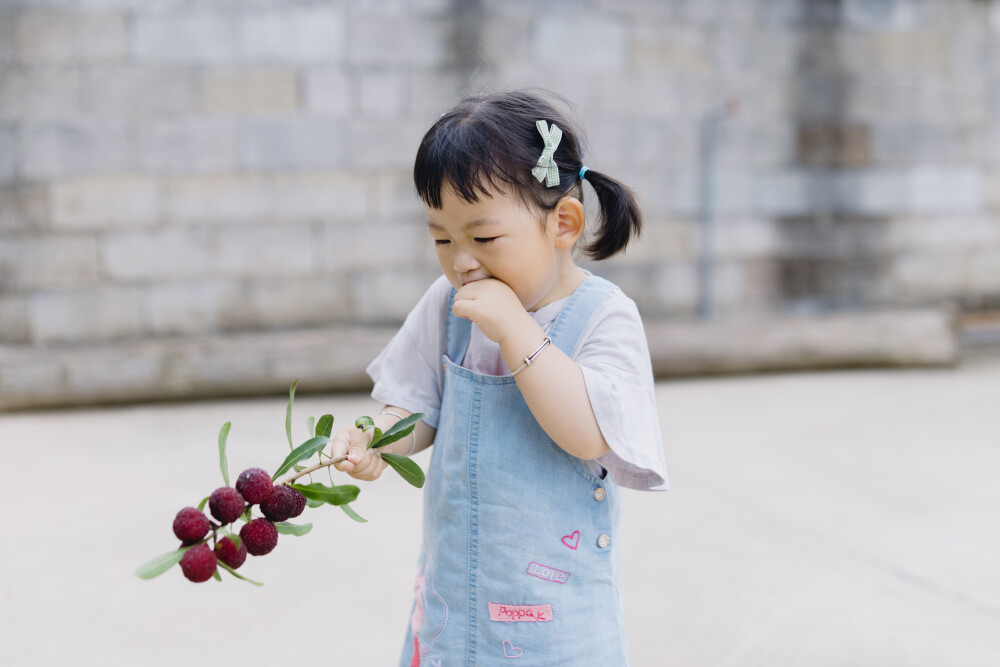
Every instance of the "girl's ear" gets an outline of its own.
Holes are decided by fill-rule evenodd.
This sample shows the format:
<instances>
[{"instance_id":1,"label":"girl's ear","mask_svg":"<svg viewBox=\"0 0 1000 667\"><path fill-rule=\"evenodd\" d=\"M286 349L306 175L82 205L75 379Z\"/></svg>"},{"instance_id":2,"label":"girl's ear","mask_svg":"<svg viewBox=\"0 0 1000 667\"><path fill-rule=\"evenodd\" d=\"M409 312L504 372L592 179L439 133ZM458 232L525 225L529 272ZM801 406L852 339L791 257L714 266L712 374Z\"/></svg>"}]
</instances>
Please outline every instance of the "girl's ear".
<instances>
[{"instance_id":1,"label":"girl's ear","mask_svg":"<svg viewBox=\"0 0 1000 667\"><path fill-rule=\"evenodd\" d=\"M584 231L586 219L583 205L577 198L568 196L562 198L556 205L554 209L549 213L548 220L549 225L554 225L553 230L555 237L555 248L560 249L572 248Z\"/></svg>"}]
</instances>

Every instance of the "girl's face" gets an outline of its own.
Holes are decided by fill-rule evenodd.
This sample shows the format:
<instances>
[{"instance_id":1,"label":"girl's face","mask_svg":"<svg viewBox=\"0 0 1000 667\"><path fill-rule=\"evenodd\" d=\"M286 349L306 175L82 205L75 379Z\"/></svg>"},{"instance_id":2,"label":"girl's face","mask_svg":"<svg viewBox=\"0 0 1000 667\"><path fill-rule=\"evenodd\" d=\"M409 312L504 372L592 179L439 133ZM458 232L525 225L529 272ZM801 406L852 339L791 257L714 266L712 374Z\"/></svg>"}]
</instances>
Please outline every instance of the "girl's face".
<instances>
[{"instance_id":1,"label":"girl's face","mask_svg":"<svg viewBox=\"0 0 1000 667\"><path fill-rule=\"evenodd\" d=\"M568 249L560 247L558 225L548 215L543 226L535 215L519 199L497 192L491 197L482 196L478 202L467 202L446 186L442 193L442 208L436 209L426 206L429 231L434 241L441 269L456 290L468 282L492 277L508 285L515 293L526 310L535 310L570 293L562 294L570 273L579 274Z\"/></svg>"}]
</instances>

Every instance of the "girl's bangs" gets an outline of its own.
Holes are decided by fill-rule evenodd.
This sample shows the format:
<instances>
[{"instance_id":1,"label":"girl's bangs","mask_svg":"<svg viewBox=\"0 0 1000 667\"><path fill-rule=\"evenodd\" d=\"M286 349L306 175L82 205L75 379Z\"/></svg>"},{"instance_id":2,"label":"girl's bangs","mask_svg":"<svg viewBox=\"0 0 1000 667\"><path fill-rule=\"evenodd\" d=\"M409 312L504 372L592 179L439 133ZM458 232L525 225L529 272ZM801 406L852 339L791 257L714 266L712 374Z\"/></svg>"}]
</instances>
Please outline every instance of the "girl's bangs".
<instances>
[{"instance_id":1,"label":"girl's bangs","mask_svg":"<svg viewBox=\"0 0 1000 667\"><path fill-rule=\"evenodd\" d=\"M436 209L441 209L443 187L450 187L464 200L471 203L476 202L483 196L490 197L499 192L511 192L520 194L523 184L517 175L509 154L503 150L504 141L498 137L484 136L483 127L455 119L442 118L425 136L417 153L414 166L414 182L419 196L428 205Z\"/></svg>"}]
</instances>

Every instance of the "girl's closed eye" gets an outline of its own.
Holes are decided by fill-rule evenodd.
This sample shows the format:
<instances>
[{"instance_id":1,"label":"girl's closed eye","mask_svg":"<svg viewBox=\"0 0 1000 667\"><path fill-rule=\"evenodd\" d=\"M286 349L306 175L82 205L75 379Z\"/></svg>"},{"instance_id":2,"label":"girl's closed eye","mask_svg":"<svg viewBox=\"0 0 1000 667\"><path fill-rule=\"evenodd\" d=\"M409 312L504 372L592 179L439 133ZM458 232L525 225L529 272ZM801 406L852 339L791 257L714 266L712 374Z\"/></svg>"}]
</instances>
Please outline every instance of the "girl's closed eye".
<instances>
[{"instance_id":1,"label":"girl's closed eye","mask_svg":"<svg viewBox=\"0 0 1000 667\"><path fill-rule=\"evenodd\" d=\"M446 239L434 239L435 246L436 245L446 245L450 243L450 241Z\"/></svg>"},{"instance_id":2,"label":"girl's closed eye","mask_svg":"<svg viewBox=\"0 0 1000 667\"><path fill-rule=\"evenodd\" d=\"M475 239L476 243L486 244L490 243L494 241L499 237L480 237Z\"/></svg>"}]
</instances>

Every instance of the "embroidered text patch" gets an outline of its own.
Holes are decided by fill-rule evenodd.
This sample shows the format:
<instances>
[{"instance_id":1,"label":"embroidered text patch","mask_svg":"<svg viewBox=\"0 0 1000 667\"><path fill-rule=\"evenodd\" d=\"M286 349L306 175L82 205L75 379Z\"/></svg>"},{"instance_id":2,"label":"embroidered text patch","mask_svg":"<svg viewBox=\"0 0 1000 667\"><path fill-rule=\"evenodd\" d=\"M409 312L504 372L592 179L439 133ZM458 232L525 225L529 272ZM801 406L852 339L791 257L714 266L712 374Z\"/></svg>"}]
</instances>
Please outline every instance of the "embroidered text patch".
<instances>
[{"instance_id":1,"label":"embroidered text patch","mask_svg":"<svg viewBox=\"0 0 1000 667\"><path fill-rule=\"evenodd\" d=\"M527 568L526 573L537 578L552 582L563 584L568 580L570 573L532 561Z\"/></svg>"},{"instance_id":2,"label":"embroidered text patch","mask_svg":"<svg viewBox=\"0 0 1000 667\"><path fill-rule=\"evenodd\" d=\"M502 622L548 622L552 620L552 613L551 604L537 605L507 605L490 602L489 606L490 620Z\"/></svg>"}]
</instances>

